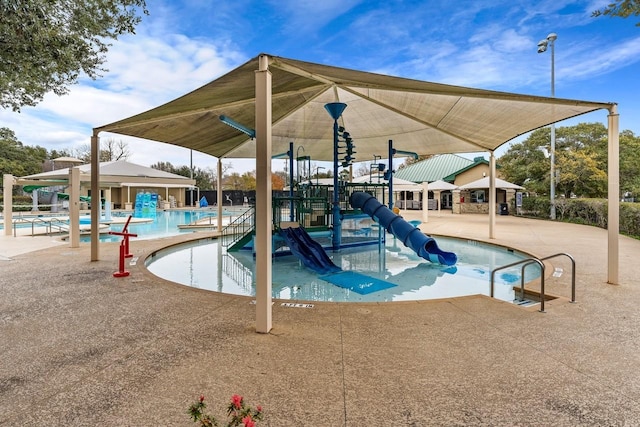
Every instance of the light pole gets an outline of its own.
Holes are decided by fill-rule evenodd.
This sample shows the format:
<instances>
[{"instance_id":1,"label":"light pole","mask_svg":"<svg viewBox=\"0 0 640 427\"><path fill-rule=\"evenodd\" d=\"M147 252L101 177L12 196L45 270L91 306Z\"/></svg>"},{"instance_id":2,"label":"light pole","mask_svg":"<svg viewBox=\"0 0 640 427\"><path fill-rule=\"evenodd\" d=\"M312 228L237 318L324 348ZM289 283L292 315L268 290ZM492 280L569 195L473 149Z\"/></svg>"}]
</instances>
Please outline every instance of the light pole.
<instances>
[{"instance_id":1,"label":"light pole","mask_svg":"<svg viewBox=\"0 0 640 427\"><path fill-rule=\"evenodd\" d=\"M556 218L555 193L555 123L551 123L550 150L550 218L555 221ZM551 48L551 97L555 97L555 88L554 83L555 77L554 62L554 48L557 37L557 33L550 33L546 39L541 40L538 44L538 53L544 53L547 49L549 44Z\"/></svg>"}]
</instances>

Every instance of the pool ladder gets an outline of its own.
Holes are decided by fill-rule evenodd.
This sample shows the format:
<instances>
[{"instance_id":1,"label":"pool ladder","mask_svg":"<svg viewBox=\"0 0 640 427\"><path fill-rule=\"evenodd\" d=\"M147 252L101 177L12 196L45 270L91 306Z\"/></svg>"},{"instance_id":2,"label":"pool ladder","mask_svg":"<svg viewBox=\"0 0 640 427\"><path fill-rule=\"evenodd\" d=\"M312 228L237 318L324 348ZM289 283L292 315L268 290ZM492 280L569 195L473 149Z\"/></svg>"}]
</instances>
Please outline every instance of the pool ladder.
<instances>
[{"instance_id":1,"label":"pool ladder","mask_svg":"<svg viewBox=\"0 0 640 427\"><path fill-rule=\"evenodd\" d=\"M575 261L573 257L566 253L558 253L547 257L537 258L531 257L506 265L497 268L491 271L490 290L490 297L494 298L495 273L500 270L513 267L522 264L521 270L520 301L524 300L524 272L526 267L530 265L537 264L540 268L541 272L540 279L540 312L544 313L545 297L545 266L543 261L564 255L570 259L572 266L571 298L570 303L576 303L575 292Z\"/></svg>"}]
</instances>

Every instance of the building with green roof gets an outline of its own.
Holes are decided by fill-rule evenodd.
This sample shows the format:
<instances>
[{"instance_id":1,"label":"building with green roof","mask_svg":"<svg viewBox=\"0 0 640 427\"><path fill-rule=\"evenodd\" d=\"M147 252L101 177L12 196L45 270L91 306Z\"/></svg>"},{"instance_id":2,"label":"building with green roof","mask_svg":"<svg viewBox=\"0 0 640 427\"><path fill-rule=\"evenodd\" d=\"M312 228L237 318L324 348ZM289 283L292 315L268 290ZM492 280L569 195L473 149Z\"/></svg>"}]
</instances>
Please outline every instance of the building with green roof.
<instances>
[{"instance_id":1,"label":"building with green roof","mask_svg":"<svg viewBox=\"0 0 640 427\"><path fill-rule=\"evenodd\" d=\"M444 180L443 178L453 174L474 164L473 160L454 154L443 154L436 155L426 160L415 163L397 170L394 175L401 179L418 183L427 182L433 182L439 180Z\"/></svg>"}]
</instances>

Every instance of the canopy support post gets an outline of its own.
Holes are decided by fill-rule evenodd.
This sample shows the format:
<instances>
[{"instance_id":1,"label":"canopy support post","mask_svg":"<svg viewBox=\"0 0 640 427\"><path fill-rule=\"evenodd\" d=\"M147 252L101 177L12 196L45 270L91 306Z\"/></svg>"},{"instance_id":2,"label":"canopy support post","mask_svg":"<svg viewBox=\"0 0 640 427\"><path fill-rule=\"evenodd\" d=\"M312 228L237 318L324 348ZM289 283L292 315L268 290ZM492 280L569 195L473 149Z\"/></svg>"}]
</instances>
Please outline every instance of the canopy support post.
<instances>
[{"instance_id":1,"label":"canopy support post","mask_svg":"<svg viewBox=\"0 0 640 427\"><path fill-rule=\"evenodd\" d=\"M69 239L71 248L78 248L80 245L80 227L79 223L80 185L80 170L77 166L69 169L69 181L70 185L69 198ZM92 234L93 232L93 228L98 228L94 226L92 220Z\"/></svg>"},{"instance_id":2,"label":"canopy support post","mask_svg":"<svg viewBox=\"0 0 640 427\"><path fill-rule=\"evenodd\" d=\"M100 149L98 135L95 131L91 138L91 212L90 216L91 220L91 261L99 261L99 216L101 204L100 189L99 153Z\"/></svg>"},{"instance_id":3,"label":"canopy support post","mask_svg":"<svg viewBox=\"0 0 640 427\"><path fill-rule=\"evenodd\" d=\"M256 154L256 264L256 333L269 333L272 328L272 202L271 189L272 123L272 75L268 68L269 64L269 59L267 55L260 55L259 60L259 69L255 75L255 86Z\"/></svg>"},{"instance_id":4,"label":"canopy support post","mask_svg":"<svg viewBox=\"0 0 640 427\"><path fill-rule=\"evenodd\" d=\"M496 177L496 167L495 156L493 150L490 153L489 167L490 165L489 178L489 239L495 239L496 210L496 185L495 181Z\"/></svg>"},{"instance_id":5,"label":"canopy support post","mask_svg":"<svg viewBox=\"0 0 640 427\"><path fill-rule=\"evenodd\" d=\"M617 112L617 105L613 104L609 109L608 122L608 218L607 222L608 238L608 273L607 282L610 284L619 284L619 218L620 200L619 167L619 115Z\"/></svg>"},{"instance_id":6,"label":"canopy support post","mask_svg":"<svg viewBox=\"0 0 640 427\"><path fill-rule=\"evenodd\" d=\"M3 174L3 202L4 224L4 236L12 236L12 220L13 198L12 193L15 180L12 174Z\"/></svg>"},{"instance_id":7,"label":"canopy support post","mask_svg":"<svg viewBox=\"0 0 640 427\"><path fill-rule=\"evenodd\" d=\"M216 187L217 191L216 195L217 215L217 230L219 234L222 232L222 218L223 208L222 203L223 205L222 190L222 158L218 158L217 171L217 178Z\"/></svg>"}]
</instances>

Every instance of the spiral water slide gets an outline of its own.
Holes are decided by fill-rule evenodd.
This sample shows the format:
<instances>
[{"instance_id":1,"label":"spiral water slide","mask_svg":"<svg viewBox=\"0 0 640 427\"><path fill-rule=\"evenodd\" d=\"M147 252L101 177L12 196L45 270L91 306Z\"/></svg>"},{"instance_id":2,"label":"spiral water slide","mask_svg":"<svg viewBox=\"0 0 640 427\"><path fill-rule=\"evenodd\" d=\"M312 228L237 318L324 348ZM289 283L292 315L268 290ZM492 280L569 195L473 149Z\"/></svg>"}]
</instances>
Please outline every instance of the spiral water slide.
<instances>
[{"instance_id":1,"label":"spiral water slide","mask_svg":"<svg viewBox=\"0 0 640 427\"><path fill-rule=\"evenodd\" d=\"M412 249L421 257L431 262L450 266L457 262L457 257L455 253L443 251L438 246L435 240L421 232L420 230L380 203L376 198L365 192L356 192L351 195L350 200L351 206L356 209L360 209L397 238L402 241L404 245Z\"/></svg>"}]
</instances>

